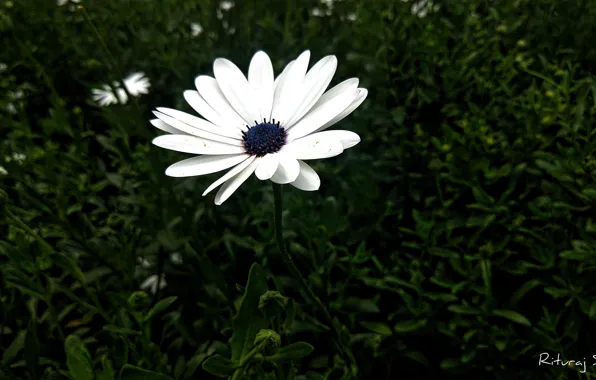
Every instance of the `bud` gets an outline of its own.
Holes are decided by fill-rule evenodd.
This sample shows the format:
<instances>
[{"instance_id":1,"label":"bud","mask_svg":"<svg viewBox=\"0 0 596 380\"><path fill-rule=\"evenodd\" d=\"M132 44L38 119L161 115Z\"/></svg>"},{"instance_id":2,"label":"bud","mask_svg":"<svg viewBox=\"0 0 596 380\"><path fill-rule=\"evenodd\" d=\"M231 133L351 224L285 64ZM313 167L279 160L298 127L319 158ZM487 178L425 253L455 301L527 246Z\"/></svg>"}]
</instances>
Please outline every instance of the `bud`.
<instances>
[{"instance_id":1,"label":"bud","mask_svg":"<svg viewBox=\"0 0 596 380\"><path fill-rule=\"evenodd\" d=\"M284 310L288 300L277 291L267 291L260 297L259 304L259 308L264 315L269 318L279 316Z\"/></svg>"},{"instance_id":2,"label":"bud","mask_svg":"<svg viewBox=\"0 0 596 380\"><path fill-rule=\"evenodd\" d=\"M525 40L523 39L521 39L517 41L517 46L521 48L521 47L525 47L527 44Z\"/></svg>"},{"instance_id":3,"label":"bud","mask_svg":"<svg viewBox=\"0 0 596 380\"><path fill-rule=\"evenodd\" d=\"M555 95L554 94L551 90L547 90L545 93L545 96L551 98Z\"/></svg>"},{"instance_id":4,"label":"bud","mask_svg":"<svg viewBox=\"0 0 596 380\"><path fill-rule=\"evenodd\" d=\"M143 291L136 291L131 294L128 300L128 304L133 310L137 311L141 311L147 308L150 304L150 299L147 293Z\"/></svg>"},{"instance_id":5,"label":"bud","mask_svg":"<svg viewBox=\"0 0 596 380\"><path fill-rule=\"evenodd\" d=\"M278 333L272 330L266 329L261 329L257 334L254 343L255 346L260 347L260 350L264 355L269 356L275 354L277 350L281 344L281 339Z\"/></svg>"}]
</instances>

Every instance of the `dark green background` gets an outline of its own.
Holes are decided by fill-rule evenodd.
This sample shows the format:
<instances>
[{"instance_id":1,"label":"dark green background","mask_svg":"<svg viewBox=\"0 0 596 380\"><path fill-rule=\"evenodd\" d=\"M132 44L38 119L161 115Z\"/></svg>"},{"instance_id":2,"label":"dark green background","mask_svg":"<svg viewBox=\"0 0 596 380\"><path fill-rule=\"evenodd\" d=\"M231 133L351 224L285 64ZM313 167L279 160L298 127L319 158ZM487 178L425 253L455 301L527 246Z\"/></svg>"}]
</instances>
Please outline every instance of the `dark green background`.
<instances>
[{"instance_id":1,"label":"dark green background","mask_svg":"<svg viewBox=\"0 0 596 380\"><path fill-rule=\"evenodd\" d=\"M594 324L596 319L595 130L596 3L592 0L440 0L438 9L421 18L411 13L412 3L394 0L346 0L334 2L332 9L313 0L239 0L218 19L219 2L203 0L149 0L85 1L85 8L58 7L54 1L20 0L0 3L0 61L8 66L0 75L0 164L9 173L0 176L4 208L0 222L0 379L62 378L87 379L73 374L64 347L67 336L77 334L87 346L86 360L98 370L109 360L117 371L126 363L181 379L211 379L199 364L214 352L229 357L228 338L234 314L252 263L259 262L267 274L269 287L297 301L297 320L287 340L309 342L316 350L295 364L299 375L311 370L330 379L348 378L344 362L317 323L317 314L305 301L279 258L272 236L273 198L269 185L252 177L222 207L213 205L213 195L200 196L217 175L181 179L165 177L165 168L186 156L150 145L157 132L149 123L152 108L162 106L190 111L182 96L199 74L211 75L213 59L228 57L246 72L251 56L261 48L271 56L276 73L305 49L311 49L312 62L332 53L340 60L333 84L357 76L370 95L360 108L334 128L356 131L363 141L337 157L313 163L323 182L318 192L303 192L285 185L284 235L294 260L322 301L347 329L360 379L453 379L486 377L500 379L588 379L596 376L595 366L582 375L577 368L537 366L540 352L596 363ZM141 337L118 330L131 321L128 299L148 275L164 272L167 285L151 302L177 296L176 300L153 319ZM128 104L100 108L90 102L90 90L140 70L151 80L150 93ZM200 22L203 34L190 36L190 22ZM138 256L152 260L152 268L137 268ZM70 338L66 351L81 348L80 342ZM310 15L314 7L330 13L322 18ZM182 254L183 264L172 263L171 253ZM26 155L22 163L10 158L14 152Z\"/></svg>"}]
</instances>

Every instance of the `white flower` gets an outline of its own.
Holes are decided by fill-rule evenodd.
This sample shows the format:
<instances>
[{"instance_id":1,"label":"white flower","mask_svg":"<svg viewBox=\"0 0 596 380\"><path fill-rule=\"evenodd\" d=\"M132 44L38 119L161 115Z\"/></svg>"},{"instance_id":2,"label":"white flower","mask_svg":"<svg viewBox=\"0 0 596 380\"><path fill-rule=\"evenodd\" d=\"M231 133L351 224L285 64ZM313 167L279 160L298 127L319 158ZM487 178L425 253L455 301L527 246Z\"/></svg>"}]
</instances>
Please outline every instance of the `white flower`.
<instances>
[{"instance_id":1,"label":"white flower","mask_svg":"<svg viewBox=\"0 0 596 380\"><path fill-rule=\"evenodd\" d=\"M433 4L433 2L429 0L418 0L412 4L411 9L411 13L421 18L423 18L427 15L429 11L438 11L440 7L438 4Z\"/></svg>"},{"instance_id":2,"label":"white flower","mask_svg":"<svg viewBox=\"0 0 596 380\"><path fill-rule=\"evenodd\" d=\"M80 3L81 0L57 0L56 2L58 6L62 6L68 4L70 2L76 3Z\"/></svg>"},{"instance_id":3,"label":"white flower","mask_svg":"<svg viewBox=\"0 0 596 380\"><path fill-rule=\"evenodd\" d=\"M227 59L219 58L214 61L214 78L202 75L196 78L195 84L198 91L188 90L184 92L185 99L204 119L171 108L158 108L154 113L158 118L150 121L154 126L168 133L153 140L153 144L166 149L201 155L175 163L166 169L166 175L174 177L185 177L209 174L231 168L229 172L207 188L203 195L222 185L215 197L215 203L219 205L229 198L254 172L260 180L270 180L279 184L291 184L300 190L313 191L319 188L320 180L315 171L303 161L332 157L357 144L361 139L356 133L339 130L323 131L341 120L357 108L367 96L367 90L358 86L358 79L352 77L325 92L336 70L337 60L335 56L324 57L307 72L310 52L306 51L287 65L281 74L275 79L271 60L265 52L259 51L252 58L248 72L248 80L237 66Z\"/></svg>"},{"instance_id":4,"label":"white flower","mask_svg":"<svg viewBox=\"0 0 596 380\"><path fill-rule=\"evenodd\" d=\"M6 71L6 70L8 66L4 63L0 63L0 72Z\"/></svg>"},{"instance_id":5,"label":"white flower","mask_svg":"<svg viewBox=\"0 0 596 380\"><path fill-rule=\"evenodd\" d=\"M13 151L11 159L13 160L20 163L24 161L26 158L26 156L24 154L20 153L14 153Z\"/></svg>"},{"instance_id":6,"label":"white flower","mask_svg":"<svg viewBox=\"0 0 596 380\"><path fill-rule=\"evenodd\" d=\"M157 274L153 274L147 278L141 283L140 288L142 290L148 290L153 294L157 293L158 289L158 281L159 283L159 290L160 290L166 287L167 285L164 274L161 275L161 279Z\"/></svg>"},{"instance_id":7,"label":"white flower","mask_svg":"<svg viewBox=\"0 0 596 380\"><path fill-rule=\"evenodd\" d=\"M220 4L220 8L223 10L227 11L234 7L234 2L230 1L221 1Z\"/></svg>"},{"instance_id":8,"label":"white flower","mask_svg":"<svg viewBox=\"0 0 596 380\"><path fill-rule=\"evenodd\" d=\"M193 36L197 36L201 34L203 30L202 26L198 23L191 23L190 28L191 26L191 35Z\"/></svg>"},{"instance_id":9,"label":"white flower","mask_svg":"<svg viewBox=\"0 0 596 380\"><path fill-rule=\"evenodd\" d=\"M9 173L7 171L4 167L0 166L0 173L1 175L5 175Z\"/></svg>"},{"instance_id":10,"label":"white flower","mask_svg":"<svg viewBox=\"0 0 596 380\"><path fill-rule=\"evenodd\" d=\"M152 263L148 259L140 257L137 257L137 264L142 268L143 268L147 269L152 267Z\"/></svg>"},{"instance_id":11,"label":"white flower","mask_svg":"<svg viewBox=\"0 0 596 380\"><path fill-rule=\"evenodd\" d=\"M322 17L326 14L323 11L318 8L313 8L311 11L311 15L317 17Z\"/></svg>"},{"instance_id":12,"label":"white flower","mask_svg":"<svg viewBox=\"0 0 596 380\"><path fill-rule=\"evenodd\" d=\"M17 110L14 104L12 103L8 103L6 107L7 112L14 115L15 114L17 113Z\"/></svg>"},{"instance_id":13,"label":"white flower","mask_svg":"<svg viewBox=\"0 0 596 380\"><path fill-rule=\"evenodd\" d=\"M124 104L129 100L125 90L118 85L120 84L114 81L113 85L116 89L116 95L112 90L111 86L105 85L98 89L92 89L92 98L101 106L105 106L119 102ZM123 80L125 87L132 96L138 96L142 94L147 94L150 86L150 80L143 75L145 74L140 72L138 73L134 73L130 75Z\"/></svg>"},{"instance_id":14,"label":"white flower","mask_svg":"<svg viewBox=\"0 0 596 380\"><path fill-rule=\"evenodd\" d=\"M170 259L173 264L178 265L182 264L183 262L181 254L177 252L170 254Z\"/></svg>"},{"instance_id":15,"label":"white flower","mask_svg":"<svg viewBox=\"0 0 596 380\"><path fill-rule=\"evenodd\" d=\"M350 21L355 21L357 19L357 15L354 13L350 13L347 15L347 19Z\"/></svg>"}]
</instances>

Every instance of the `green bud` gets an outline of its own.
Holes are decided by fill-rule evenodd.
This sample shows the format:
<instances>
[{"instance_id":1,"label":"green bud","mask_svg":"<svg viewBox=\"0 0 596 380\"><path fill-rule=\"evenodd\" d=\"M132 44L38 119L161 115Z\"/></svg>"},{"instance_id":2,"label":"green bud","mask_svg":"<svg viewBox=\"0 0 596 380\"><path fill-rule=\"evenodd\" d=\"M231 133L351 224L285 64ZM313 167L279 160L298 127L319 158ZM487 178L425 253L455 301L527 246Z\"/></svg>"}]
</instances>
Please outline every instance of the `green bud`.
<instances>
[{"instance_id":1,"label":"green bud","mask_svg":"<svg viewBox=\"0 0 596 380\"><path fill-rule=\"evenodd\" d=\"M150 299L147 293L143 291L134 291L136 292L132 293L128 300L128 304L132 309L136 311L140 311L146 309L150 304Z\"/></svg>"},{"instance_id":2,"label":"green bud","mask_svg":"<svg viewBox=\"0 0 596 380\"><path fill-rule=\"evenodd\" d=\"M255 346L260 347L261 353L268 356L276 353L281 344L281 339L278 333L272 330L266 329L261 329L257 334L254 343Z\"/></svg>"},{"instance_id":3,"label":"green bud","mask_svg":"<svg viewBox=\"0 0 596 380\"><path fill-rule=\"evenodd\" d=\"M517 41L517 46L520 47L525 47L527 44L525 40L523 39L521 39Z\"/></svg>"},{"instance_id":4,"label":"green bud","mask_svg":"<svg viewBox=\"0 0 596 380\"><path fill-rule=\"evenodd\" d=\"M507 32L507 27L504 25L499 25L496 29L498 33L503 33Z\"/></svg>"},{"instance_id":5,"label":"green bud","mask_svg":"<svg viewBox=\"0 0 596 380\"><path fill-rule=\"evenodd\" d=\"M266 291L260 298L258 306L262 313L267 317L272 317L279 316L284 309L287 303L287 299L277 291Z\"/></svg>"}]
</instances>

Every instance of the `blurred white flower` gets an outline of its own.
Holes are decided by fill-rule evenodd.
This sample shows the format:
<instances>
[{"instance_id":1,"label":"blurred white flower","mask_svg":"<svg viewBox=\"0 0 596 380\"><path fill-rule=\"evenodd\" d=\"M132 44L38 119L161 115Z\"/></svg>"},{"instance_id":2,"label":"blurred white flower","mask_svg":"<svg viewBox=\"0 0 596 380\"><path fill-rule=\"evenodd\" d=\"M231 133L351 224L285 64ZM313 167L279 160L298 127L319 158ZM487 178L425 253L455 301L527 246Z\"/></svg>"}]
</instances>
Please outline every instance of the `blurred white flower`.
<instances>
[{"instance_id":1,"label":"blurred white flower","mask_svg":"<svg viewBox=\"0 0 596 380\"><path fill-rule=\"evenodd\" d=\"M423 18L427 15L429 11L436 11L440 8L439 4L435 4L430 0L418 0L414 1L411 7L411 13L421 18ZM400 0L403 2L408 2L411 0Z\"/></svg>"},{"instance_id":2,"label":"blurred white flower","mask_svg":"<svg viewBox=\"0 0 596 380\"><path fill-rule=\"evenodd\" d=\"M17 113L17 110L13 103L8 103L6 107L7 112L14 115L15 114Z\"/></svg>"},{"instance_id":3,"label":"blurred white flower","mask_svg":"<svg viewBox=\"0 0 596 380\"><path fill-rule=\"evenodd\" d=\"M8 173L4 167L0 166L0 173L1 175L5 175L8 174Z\"/></svg>"},{"instance_id":4,"label":"blurred white flower","mask_svg":"<svg viewBox=\"0 0 596 380\"><path fill-rule=\"evenodd\" d=\"M347 15L347 19L350 21L354 21L358 18L357 17L355 13L350 13Z\"/></svg>"},{"instance_id":5,"label":"blurred white flower","mask_svg":"<svg viewBox=\"0 0 596 380\"><path fill-rule=\"evenodd\" d=\"M182 264L183 262L181 254L177 252L170 254L170 259L173 264L178 265Z\"/></svg>"},{"instance_id":6,"label":"blurred white flower","mask_svg":"<svg viewBox=\"0 0 596 380\"><path fill-rule=\"evenodd\" d=\"M203 30L202 26L198 23L191 23L190 28L191 26L191 35L193 36L197 36L201 34Z\"/></svg>"},{"instance_id":7,"label":"blurred white flower","mask_svg":"<svg viewBox=\"0 0 596 380\"><path fill-rule=\"evenodd\" d=\"M58 6L63 6L69 3L69 2L76 3L80 3L81 0L57 0L56 2Z\"/></svg>"},{"instance_id":8,"label":"blurred white flower","mask_svg":"<svg viewBox=\"0 0 596 380\"><path fill-rule=\"evenodd\" d=\"M108 85L104 85L98 89L92 89L92 99L101 106L105 106L119 102L124 104L128 101L128 97L125 91L121 88L117 82L114 82L113 85L116 89L116 95ZM142 94L147 94L150 86L150 82L148 78L147 79L141 71L130 75L123 80L124 84L129 93L133 96L138 96Z\"/></svg>"},{"instance_id":9,"label":"blurred white flower","mask_svg":"<svg viewBox=\"0 0 596 380\"><path fill-rule=\"evenodd\" d=\"M12 160L13 160L20 163L21 162L23 162L26 158L26 156L24 154L20 153L12 153Z\"/></svg>"},{"instance_id":10,"label":"blurred white flower","mask_svg":"<svg viewBox=\"0 0 596 380\"><path fill-rule=\"evenodd\" d=\"M158 289L158 281L159 283L159 291L167 286L167 284L165 280L165 274L162 274L160 278L157 274L153 274L147 278L141 283L140 288L142 290L148 290L153 294L157 293Z\"/></svg>"},{"instance_id":11,"label":"blurred white flower","mask_svg":"<svg viewBox=\"0 0 596 380\"><path fill-rule=\"evenodd\" d=\"M317 8L313 8L311 11L311 15L317 17L323 17L325 14L321 9Z\"/></svg>"},{"instance_id":12,"label":"blurred white flower","mask_svg":"<svg viewBox=\"0 0 596 380\"><path fill-rule=\"evenodd\" d=\"M152 264L148 259L140 257L138 257L137 260L137 264L141 267L147 269L151 268Z\"/></svg>"},{"instance_id":13,"label":"blurred white flower","mask_svg":"<svg viewBox=\"0 0 596 380\"><path fill-rule=\"evenodd\" d=\"M234 7L234 2L225 0L220 2L220 8L223 10L227 11Z\"/></svg>"},{"instance_id":14,"label":"blurred white flower","mask_svg":"<svg viewBox=\"0 0 596 380\"><path fill-rule=\"evenodd\" d=\"M0 63L0 72L6 71L7 67L8 66L4 63Z\"/></svg>"}]
</instances>

